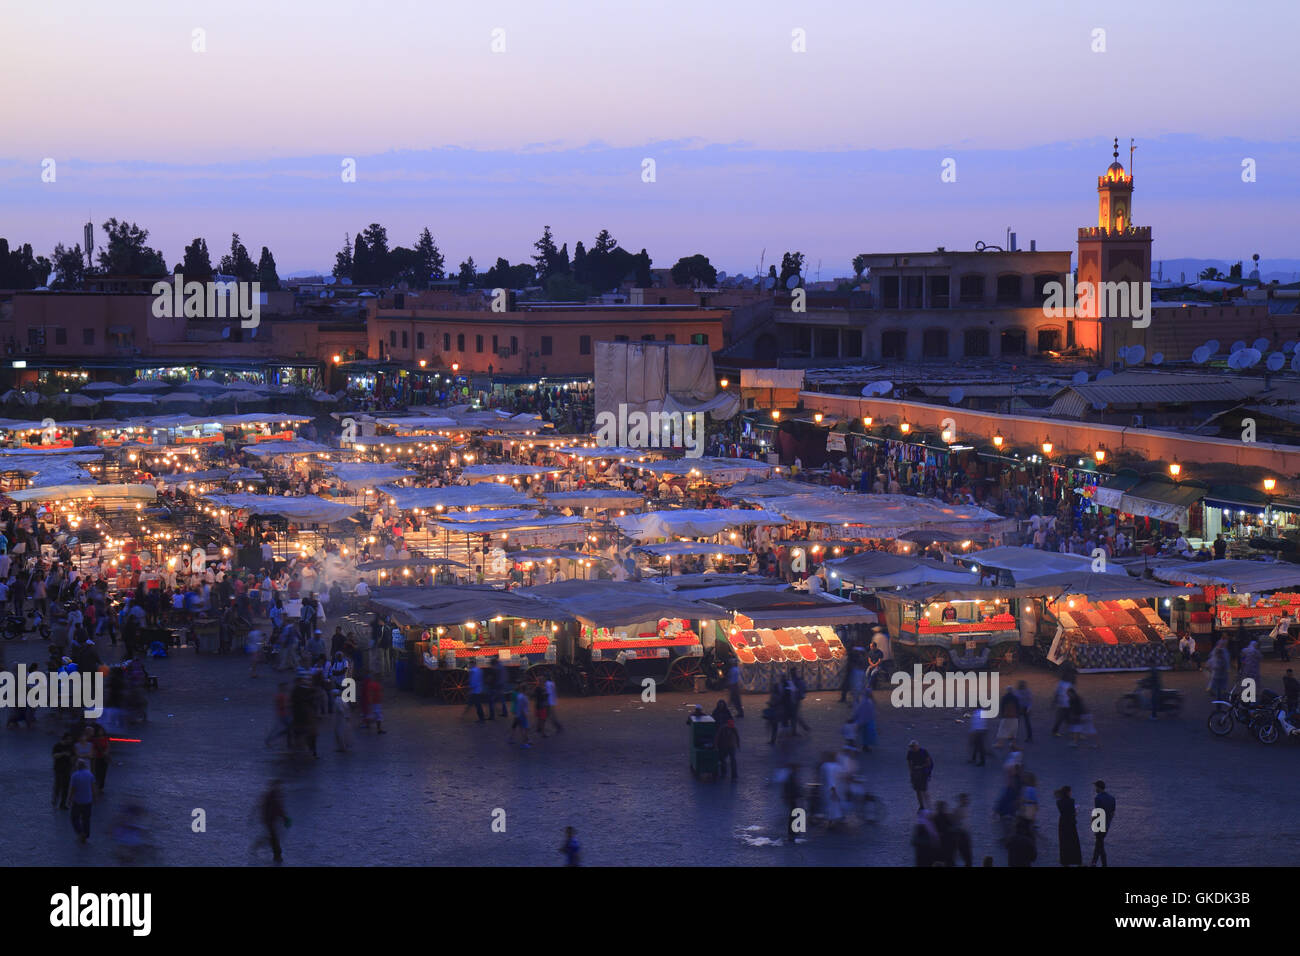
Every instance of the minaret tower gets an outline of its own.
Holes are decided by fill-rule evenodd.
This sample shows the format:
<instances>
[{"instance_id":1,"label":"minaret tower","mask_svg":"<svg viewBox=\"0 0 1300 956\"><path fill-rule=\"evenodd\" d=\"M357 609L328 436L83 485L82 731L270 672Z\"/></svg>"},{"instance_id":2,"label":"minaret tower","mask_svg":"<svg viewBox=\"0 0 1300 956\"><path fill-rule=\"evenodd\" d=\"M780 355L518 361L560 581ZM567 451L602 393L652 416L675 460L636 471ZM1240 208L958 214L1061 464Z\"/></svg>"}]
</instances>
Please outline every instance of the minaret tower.
<instances>
[{"instance_id":1,"label":"minaret tower","mask_svg":"<svg viewBox=\"0 0 1300 956\"><path fill-rule=\"evenodd\" d=\"M1113 161L1098 181L1098 214L1096 226L1078 228L1078 284L1092 283L1095 291L1104 282L1148 282L1151 278L1151 227L1132 225L1132 198L1134 179L1118 160L1118 138L1114 140ZM1088 347L1088 340L1095 337L1095 348L1101 348L1100 327L1090 330L1080 327L1078 333L1079 344ZM1080 319L1097 319L1080 315ZM1081 326L1094 324L1086 321Z\"/></svg>"}]
</instances>

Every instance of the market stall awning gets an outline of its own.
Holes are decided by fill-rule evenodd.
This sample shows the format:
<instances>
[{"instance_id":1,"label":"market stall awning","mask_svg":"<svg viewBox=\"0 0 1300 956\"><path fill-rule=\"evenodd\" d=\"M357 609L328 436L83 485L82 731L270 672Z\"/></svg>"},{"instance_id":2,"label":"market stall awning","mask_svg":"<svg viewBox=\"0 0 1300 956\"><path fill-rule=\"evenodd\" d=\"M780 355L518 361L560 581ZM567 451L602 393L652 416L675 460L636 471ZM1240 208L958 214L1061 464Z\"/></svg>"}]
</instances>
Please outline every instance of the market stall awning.
<instances>
[{"instance_id":1,"label":"market stall awning","mask_svg":"<svg viewBox=\"0 0 1300 956\"><path fill-rule=\"evenodd\" d=\"M339 503L313 495L291 496L246 494L207 494L205 498L223 507L234 510L243 510L255 515L277 515L293 521L318 524L338 524L355 515L358 509L355 505Z\"/></svg>"},{"instance_id":2,"label":"market stall awning","mask_svg":"<svg viewBox=\"0 0 1300 956\"><path fill-rule=\"evenodd\" d=\"M589 488L577 491L546 493L541 498L550 507L561 508L567 507L576 509L589 508L600 510L617 508L624 509L634 509L645 504L642 494L611 488Z\"/></svg>"},{"instance_id":3,"label":"market stall awning","mask_svg":"<svg viewBox=\"0 0 1300 956\"><path fill-rule=\"evenodd\" d=\"M1158 479L1146 479L1134 482L1129 477L1121 481L1112 481L1096 487L1092 500L1094 504L1134 515L1149 517L1172 524L1187 525L1190 507L1205 497L1207 491L1205 487L1189 482L1180 483Z\"/></svg>"},{"instance_id":4,"label":"market stall awning","mask_svg":"<svg viewBox=\"0 0 1300 956\"><path fill-rule=\"evenodd\" d=\"M635 547L634 551L657 557L671 557L705 555L728 556L746 556L752 553L749 550L735 545L706 542L683 542L679 541Z\"/></svg>"},{"instance_id":5,"label":"market stall awning","mask_svg":"<svg viewBox=\"0 0 1300 956\"><path fill-rule=\"evenodd\" d=\"M922 584L895 592L879 594L882 599L895 599L922 604L947 603L962 601L986 601L1059 595L1062 590L1059 586L1038 584L1012 587L1004 587L969 585L964 587L941 584Z\"/></svg>"},{"instance_id":6,"label":"market stall awning","mask_svg":"<svg viewBox=\"0 0 1300 956\"><path fill-rule=\"evenodd\" d=\"M662 476L680 476L704 479L718 484L739 482L748 476L767 477L776 466L752 459L712 458L700 457L696 458L684 458L628 465Z\"/></svg>"},{"instance_id":7,"label":"market stall awning","mask_svg":"<svg viewBox=\"0 0 1300 956\"><path fill-rule=\"evenodd\" d=\"M639 541L661 538L686 537L705 537L715 535L733 528L749 526L775 526L787 524L783 517L768 511L743 509L682 509L616 517L612 519L624 534Z\"/></svg>"},{"instance_id":8,"label":"market stall awning","mask_svg":"<svg viewBox=\"0 0 1300 956\"><path fill-rule=\"evenodd\" d=\"M102 501L129 500L152 501L156 499L157 491L156 486L141 484L60 484L35 487L7 492L8 497L17 502L39 501L94 498Z\"/></svg>"},{"instance_id":9,"label":"market stall awning","mask_svg":"<svg viewBox=\"0 0 1300 956\"><path fill-rule=\"evenodd\" d=\"M691 600L646 582L565 581L524 589L518 593L540 599L563 608L577 620L595 627L615 627L667 618L682 618L690 620L726 618L726 612L721 607L707 602Z\"/></svg>"},{"instance_id":10,"label":"market stall awning","mask_svg":"<svg viewBox=\"0 0 1300 956\"><path fill-rule=\"evenodd\" d=\"M327 465L336 477L347 486L354 489L371 488L402 478L415 476L418 472L381 462L332 462Z\"/></svg>"},{"instance_id":11,"label":"market stall awning","mask_svg":"<svg viewBox=\"0 0 1300 956\"><path fill-rule=\"evenodd\" d=\"M1152 573L1158 579L1172 583L1203 586L1232 586L1237 592L1254 593L1296 588L1300 588L1300 565L1287 562L1225 559L1206 562L1182 562L1165 564L1153 568Z\"/></svg>"},{"instance_id":12,"label":"market stall awning","mask_svg":"<svg viewBox=\"0 0 1300 956\"><path fill-rule=\"evenodd\" d=\"M332 449L321 444L303 439L295 439L290 441L270 441L246 445L242 448L243 452L262 458L267 458L283 455L295 456L330 453Z\"/></svg>"},{"instance_id":13,"label":"market stall awning","mask_svg":"<svg viewBox=\"0 0 1300 956\"><path fill-rule=\"evenodd\" d=\"M751 493L740 495L741 500L753 500L791 520L839 526L842 537L851 528L853 535L868 538L896 538L902 534L933 526L948 531L990 532L1003 530L1016 522L974 505L950 504L938 500L896 495L861 494L810 485L805 493L778 497L756 496Z\"/></svg>"},{"instance_id":14,"label":"market stall awning","mask_svg":"<svg viewBox=\"0 0 1300 956\"><path fill-rule=\"evenodd\" d=\"M498 464L478 464L465 466L461 471L461 476L470 482L489 481L504 478L541 479L544 475L560 475L565 469L561 467L548 467L528 465L500 463Z\"/></svg>"},{"instance_id":15,"label":"market stall awning","mask_svg":"<svg viewBox=\"0 0 1300 956\"><path fill-rule=\"evenodd\" d=\"M889 588L928 583L946 583L956 585L970 583L971 573L952 565L945 565L931 560L891 554L880 550L826 561L824 565L827 575L828 585L834 588L843 583L865 588Z\"/></svg>"},{"instance_id":16,"label":"market stall awning","mask_svg":"<svg viewBox=\"0 0 1300 956\"><path fill-rule=\"evenodd\" d=\"M534 501L509 485L490 484L485 486L453 486L402 488L389 485L383 486L378 490L388 496L400 510L424 509L428 510L472 507L479 508L523 507L531 505Z\"/></svg>"},{"instance_id":17,"label":"market stall awning","mask_svg":"<svg viewBox=\"0 0 1300 956\"><path fill-rule=\"evenodd\" d=\"M1054 590L1059 588L1062 595L1081 595L1092 601L1178 597L1187 594L1187 589L1168 586L1152 579L1137 578L1126 575L1104 574L1082 571L1047 575L1034 579L1034 585Z\"/></svg>"},{"instance_id":18,"label":"market stall awning","mask_svg":"<svg viewBox=\"0 0 1300 956\"><path fill-rule=\"evenodd\" d=\"M1018 584L1036 583L1040 577L1065 573L1091 573L1094 559L1088 556L1054 552L1031 548L1005 546L956 556L958 561L973 568L991 568L1010 571ZM1121 567L1107 564L1103 573L1127 577L1127 572Z\"/></svg>"},{"instance_id":19,"label":"market stall awning","mask_svg":"<svg viewBox=\"0 0 1300 956\"><path fill-rule=\"evenodd\" d=\"M379 588L371 591L370 603L388 612L401 624L423 627L450 626L489 621L497 617L517 619L562 622L575 620L567 611L553 603L521 592L478 586L441 585L432 587L409 586Z\"/></svg>"}]
</instances>

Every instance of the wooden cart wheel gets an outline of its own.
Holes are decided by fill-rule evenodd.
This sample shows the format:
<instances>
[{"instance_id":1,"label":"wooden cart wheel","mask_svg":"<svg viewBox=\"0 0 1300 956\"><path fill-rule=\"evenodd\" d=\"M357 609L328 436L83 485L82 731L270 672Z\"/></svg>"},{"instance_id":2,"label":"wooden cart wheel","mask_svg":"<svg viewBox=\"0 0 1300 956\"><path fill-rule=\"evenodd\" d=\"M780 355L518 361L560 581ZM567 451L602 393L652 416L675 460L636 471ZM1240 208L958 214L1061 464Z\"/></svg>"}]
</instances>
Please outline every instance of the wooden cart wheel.
<instances>
[{"instance_id":1,"label":"wooden cart wheel","mask_svg":"<svg viewBox=\"0 0 1300 956\"><path fill-rule=\"evenodd\" d=\"M468 702L469 692L469 675L467 670L456 668L441 672L440 697L445 703L462 704Z\"/></svg>"},{"instance_id":2,"label":"wooden cart wheel","mask_svg":"<svg viewBox=\"0 0 1300 956\"><path fill-rule=\"evenodd\" d=\"M538 688L543 685L548 678L553 680L554 665L548 664L531 665L521 678L520 682L525 692L531 700Z\"/></svg>"},{"instance_id":3,"label":"wooden cart wheel","mask_svg":"<svg viewBox=\"0 0 1300 956\"><path fill-rule=\"evenodd\" d=\"M693 691L695 683L695 677L703 672L699 658L688 656L675 659L670 666L667 677L667 682L672 690L682 692Z\"/></svg>"},{"instance_id":4,"label":"wooden cart wheel","mask_svg":"<svg viewBox=\"0 0 1300 956\"><path fill-rule=\"evenodd\" d=\"M920 662L920 659L913 649L901 646L895 646L893 651L894 655L894 663L897 669L904 671L910 671L913 665Z\"/></svg>"},{"instance_id":5,"label":"wooden cart wheel","mask_svg":"<svg viewBox=\"0 0 1300 956\"><path fill-rule=\"evenodd\" d=\"M1002 672L1006 672L1012 670L1015 666L1017 662L1016 655L1016 645L1007 645L1007 646L993 649L991 656L991 662L997 671Z\"/></svg>"},{"instance_id":6,"label":"wooden cart wheel","mask_svg":"<svg viewBox=\"0 0 1300 956\"><path fill-rule=\"evenodd\" d=\"M925 672L935 671L940 672L945 670L949 662L949 656L947 650L937 647L923 649L920 654L921 663Z\"/></svg>"},{"instance_id":7,"label":"wooden cart wheel","mask_svg":"<svg viewBox=\"0 0 1300 956\"><path fill-rule=\"evenodd\" d=\"M596 694L606 695L620 693L627 684L627 673L623 665L615 661L599 661L594 663L592 671L592 685Z\"/></svg>"}]
</instances>

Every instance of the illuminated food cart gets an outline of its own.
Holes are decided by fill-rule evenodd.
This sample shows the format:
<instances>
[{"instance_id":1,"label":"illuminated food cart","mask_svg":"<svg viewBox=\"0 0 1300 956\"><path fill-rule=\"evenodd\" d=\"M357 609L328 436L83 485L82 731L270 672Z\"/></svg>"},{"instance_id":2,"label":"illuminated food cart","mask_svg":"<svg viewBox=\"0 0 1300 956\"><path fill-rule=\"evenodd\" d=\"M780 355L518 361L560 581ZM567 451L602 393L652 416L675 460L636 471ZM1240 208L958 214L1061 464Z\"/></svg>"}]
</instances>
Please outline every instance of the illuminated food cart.
<instances>
[{"instance_id":1,"label":"illuminated food cart","mask_svg":"<svg viewBox=\"0 0 1300 956\"><path fill-rule=\"evenodd\" d=\"M1174 562L1152 568L1155 578L1193 590L1192 600L1175 607L1177 621L1203 641L1211 643L1219 635L1246 642L1257 640L1262 651L1272 651L1278 628L1291 625L1300 610L1300 566L1288 562L1226 559L1207 562Z\"/></svg>"},{"instance_id":2,"label":"illuminated food cart","mask_svg":"<svg viewBox=\"0 0 1300 956\"><path fill-rule=\"evenodd\" d=\"M1160 606L1167 610L1187 591L1150 580L1119 575L1076 573L1069 575L1054 575L1035 581L1037 586L1060 591L1047 600L1042 629L1052 637L1047 659L1054 664L1071 663L1081 672L1096 671L1146 670L1152 666L1166 667L1173 663L1178 638L1160 613Z\"/></svg>"},{"instance_id":3,"label":"illuminated food cart","mask_svg":"<svg viewBox=\"0 0 1300 956\"><path fill-rule=\"evenodd\" d=\"M942 670L950 666L965 670L983 668L1007 669L1018 661L1022 637L1020 619L1022 604L1043 595L1044 589L1036 586L1004 587L969 585L922 584L893 592L878 592L883 618L892 642L894 659L899 669L906 669L919 662L927 669Z\"/></svg>"},{"instance_id":4,"label":"illuminated food cart","mask_svg":"<svg viewBox=\"0 0 1300 956\"><path fill-rule=\"evenodd\" d=\"M404 629L416 690L450 703L465 703L469 697L470 668L499 661L507 667L511 684L520 684L530 693L555 672L558 634L574 620L561 609L548 603L497 588L481 586L401 586L376 589L370 597L371 609L390 616Z\"/></svg>"},{"instance_id":5,"label":"illuminated food cart","mask_svg":"<svg viewBox=\"0 0 1300 956\"><path fill-rule=\"evenodd\" d=\"M717 636L718 621L727 618L726 612L716 605L682 597L650 583L601 581L564 581L519 591L563 608L580 624L577 639L563 661L589 674L589 686L599 694L621 693L630 683L640 686L646 678L680 691L693 690L697 677L704 676L705 644L711 649Z\"/></svg>"}]
</instances>

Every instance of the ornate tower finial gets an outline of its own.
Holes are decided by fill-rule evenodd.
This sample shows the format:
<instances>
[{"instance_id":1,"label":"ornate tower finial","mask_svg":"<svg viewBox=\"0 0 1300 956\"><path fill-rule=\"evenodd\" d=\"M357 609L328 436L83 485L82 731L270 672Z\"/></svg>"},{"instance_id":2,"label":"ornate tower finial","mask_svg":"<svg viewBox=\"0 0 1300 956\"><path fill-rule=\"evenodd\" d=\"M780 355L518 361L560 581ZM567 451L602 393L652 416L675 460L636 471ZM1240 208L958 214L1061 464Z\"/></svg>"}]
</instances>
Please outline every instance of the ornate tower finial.
<instances>
[{"instance_id":1,"label":"ornate tower finial","mask_svg":"<svg viewBox=\"0 0 1300 956\"><path fill-rule=\"evenodd\" d=\"M1113 157L1116 162L1118 159L1118 139L1117 136L1114 140L1114 146Z\"/></svg>"}]
</instances>

